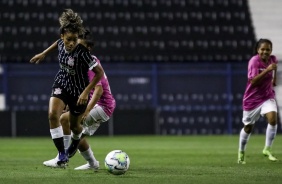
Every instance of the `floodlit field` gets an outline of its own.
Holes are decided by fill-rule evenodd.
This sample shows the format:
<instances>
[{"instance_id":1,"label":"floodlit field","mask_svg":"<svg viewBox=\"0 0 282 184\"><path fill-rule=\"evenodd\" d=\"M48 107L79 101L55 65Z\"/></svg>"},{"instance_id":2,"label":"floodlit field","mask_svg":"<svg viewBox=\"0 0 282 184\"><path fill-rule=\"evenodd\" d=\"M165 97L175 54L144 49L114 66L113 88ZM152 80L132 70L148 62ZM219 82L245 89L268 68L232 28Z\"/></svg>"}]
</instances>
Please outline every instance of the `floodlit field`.
<instances>
[{"instance_id":1,"label":"floodlit field","mask_svg":"<svg viewBox=\"0 0 282 184\"><path fill-rule=\"evenodd\" d=\"M232 136L124 136L108 137L96 136L89 138L91 145L94 150L96 158L100 161L100 170L95 173L92 171L75 171L74 168L86 163L78 152L70 161L69 166L65 169L54 169L43 166L42 162L50 159L56 156L55 148L50 137L38 138L0 138L0 183L7 184L13 183L42 184L76 184L80 183L91 184L97 184L101 183L106 184L164 184L168 183L173 184L193 183L200 184L240 184L244 183L249 184L256 184L269 183L267 184L281 183L282 179L282 161L276 162L270 162L263 156L261 152L264 145L264 135L253 135L251 138L247 148L247 165L237 165L238 135ZM115 149L121 149L128 153L131 161L130 168L124 175L118 176L109 174L105 169L103 162L105 157L108 152ZM278 135L276 138L273 149L274 155L282 160L282 136Z\"/></svg>"}]
</instances>

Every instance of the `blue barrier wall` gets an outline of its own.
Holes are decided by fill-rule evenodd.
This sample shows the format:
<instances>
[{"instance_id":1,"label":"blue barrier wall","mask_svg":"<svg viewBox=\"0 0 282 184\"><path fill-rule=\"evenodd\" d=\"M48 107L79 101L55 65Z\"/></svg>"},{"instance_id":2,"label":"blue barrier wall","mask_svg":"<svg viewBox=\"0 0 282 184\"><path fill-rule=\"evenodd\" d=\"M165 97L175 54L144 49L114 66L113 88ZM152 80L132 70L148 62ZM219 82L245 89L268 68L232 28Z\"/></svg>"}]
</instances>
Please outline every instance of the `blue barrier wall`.
<instances>
[{"instance_id":1,"label":"blue barrier wall","mask_svg":"<svg viewBox=\"0 0 282 184\"><path fill-rule=\"evenodd\" d=\"M247 64L232 64L228 63L224 64L218 64L214 63L206 64L193 63L185 64L146 64L135 63L131 64L104 64L103 66L109 79L111 85L111 89L117 101L117 108L119 113L124 110L128 113L138 113L145 109L150 109L154 111L150 116L155 116L150 119L150 124L154 130L149 133L167 135L176 134L180 135L197 134L231 134L238 133L242 126L241 119L242 110L241 106L242 102L242 97L246 83ZM0 80L1 92L5 93L6 101L6 110L10 112L25 111L47 111L50 92L54 77L59 67L57 64L42 64L38 65L26 64L6 64L2 65L3 71ZM264 133L265 122L257 127L255 131L259 133ZM130 134L130 128L127 132L120 131L124 134ZM134 118L127 123L134 123ZM142 119L135 122L142 123ZM134 131L132 133L136 134L138 132ZM117 113L116 117L120 117ZM117 121L115 117L114 122ZM47 120L47 114L45 118Z\"/></svg>"}]
</instances>

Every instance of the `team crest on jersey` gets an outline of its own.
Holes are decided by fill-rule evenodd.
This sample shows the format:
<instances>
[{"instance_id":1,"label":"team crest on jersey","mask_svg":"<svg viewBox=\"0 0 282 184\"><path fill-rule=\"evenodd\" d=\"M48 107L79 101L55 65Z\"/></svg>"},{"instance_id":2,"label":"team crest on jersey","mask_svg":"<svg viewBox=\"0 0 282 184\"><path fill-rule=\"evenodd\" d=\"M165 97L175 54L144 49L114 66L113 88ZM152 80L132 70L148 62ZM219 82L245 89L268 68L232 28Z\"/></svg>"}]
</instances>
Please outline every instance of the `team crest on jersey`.
<instances>
[{"instance_id":1,"label":"team crest on jersey","mask_svg":"<svg viewBox=\"0 0 282 184\"><path fill-rule=\"evenodd\" d=\"M70 57L69 57L67 62L69 66L74 66L74 58Z\"/></svg>"},{"instance_id":2,"label":"team crest on jersey","mask_svg":"<svg viewBox=\"0 0 282 184\"><path fill-rule=\"evenodd\" d=\"M57 95L61 94L62 92L63 91L59 88L55 88L54 90L54 94Z\"/></svg>"}]
</instances>

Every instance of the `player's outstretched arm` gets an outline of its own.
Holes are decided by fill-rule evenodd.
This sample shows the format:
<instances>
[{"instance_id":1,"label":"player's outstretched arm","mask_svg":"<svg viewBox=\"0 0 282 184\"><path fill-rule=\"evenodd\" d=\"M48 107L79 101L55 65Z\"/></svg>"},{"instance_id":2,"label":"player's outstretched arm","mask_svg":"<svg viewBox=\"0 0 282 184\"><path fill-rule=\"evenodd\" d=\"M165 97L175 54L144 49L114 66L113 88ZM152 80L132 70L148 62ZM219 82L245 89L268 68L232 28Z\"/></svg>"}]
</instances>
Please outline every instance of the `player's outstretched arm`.
<instances>
[{"instance_id":1,"label":"player's outstretched arm","mask_svg":"<svg viewBox=\"0 0 282 184\"><path fill-rule=\"evenodd\" d=\"M57 41L55 42L45 50L44 51L40 53L35 55L35 56L31 58L30 63L35 63L37 64L41 62L45 57L47 55L54 50L57 49Z\"/></svg>"}]
</instances>

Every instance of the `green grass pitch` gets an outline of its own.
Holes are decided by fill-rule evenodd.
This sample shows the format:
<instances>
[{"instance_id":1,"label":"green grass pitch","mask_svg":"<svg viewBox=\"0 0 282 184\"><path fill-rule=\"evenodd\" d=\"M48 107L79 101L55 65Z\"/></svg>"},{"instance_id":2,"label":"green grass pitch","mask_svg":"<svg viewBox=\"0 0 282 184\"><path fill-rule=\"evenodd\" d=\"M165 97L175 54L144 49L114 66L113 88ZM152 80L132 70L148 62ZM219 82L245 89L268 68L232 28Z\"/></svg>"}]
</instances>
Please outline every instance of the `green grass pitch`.
<instances>
[{"instance_id":1,"label":"green grass pitch","mask_svg":"<svg viewBox=\"0 0 282 184\"><path fill-rule=\"evenodd\" d=\"M238 135L228 136L123 136L117 136L111 137L99 136L95 136L88 138L94 151L96 157L100 162L100 170L97 172L89 171L75 171L74 168L86 163L78 152L70 161L69 166L65 169L54 169L43 166L42 162L50 159L56 156L56 152L51 138L47 137L17 138L0 138L0 183L7 184L14 183L25 184L76 184L80 183L95 184L166 184L181 184L185 183L194 184L240 184L244 183L249 184L273 184L282 182L282 161L272 162L262 155L262 149L264 145L264 135L257 135L253 134L247 147L247 165L237 165ZM128 171L123 175L119 176L111 175L105 170L104 163L104 159L108 152L115 149L122 149L129 155L131 163ZM278 135L275 140L273 148L273 154L282 160L282 136Z\"/></svg>"}]
</instances>

